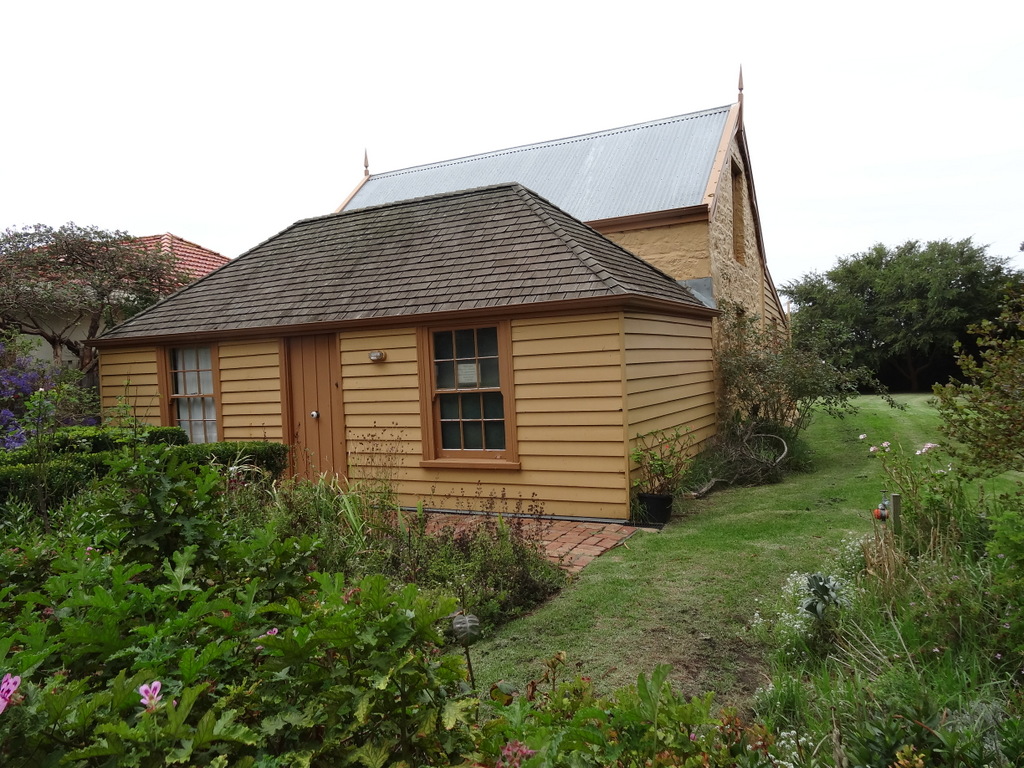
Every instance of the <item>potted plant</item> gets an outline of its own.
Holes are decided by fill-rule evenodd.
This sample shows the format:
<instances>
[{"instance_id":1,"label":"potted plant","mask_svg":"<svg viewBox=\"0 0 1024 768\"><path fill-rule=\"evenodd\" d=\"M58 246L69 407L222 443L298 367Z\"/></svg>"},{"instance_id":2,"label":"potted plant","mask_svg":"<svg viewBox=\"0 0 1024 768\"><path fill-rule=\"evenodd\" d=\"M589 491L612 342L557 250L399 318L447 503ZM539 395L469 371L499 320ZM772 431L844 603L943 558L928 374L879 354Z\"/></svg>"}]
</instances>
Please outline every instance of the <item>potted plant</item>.
<instances>
[{"instance_id":1,"label":"potted plant","mask_svg":"<svg viewBox=\"0 0 1024 768\"><path fill-rule=\"evenodd\" d=\"M692 436L689 430L677 427L670 430L664 429L638 435L630 454L635 470L632 486L636 492L640 516L638 523L662 524L668 521L671 515L673 500L692 459Z\"/></svg>"}]
</instances>

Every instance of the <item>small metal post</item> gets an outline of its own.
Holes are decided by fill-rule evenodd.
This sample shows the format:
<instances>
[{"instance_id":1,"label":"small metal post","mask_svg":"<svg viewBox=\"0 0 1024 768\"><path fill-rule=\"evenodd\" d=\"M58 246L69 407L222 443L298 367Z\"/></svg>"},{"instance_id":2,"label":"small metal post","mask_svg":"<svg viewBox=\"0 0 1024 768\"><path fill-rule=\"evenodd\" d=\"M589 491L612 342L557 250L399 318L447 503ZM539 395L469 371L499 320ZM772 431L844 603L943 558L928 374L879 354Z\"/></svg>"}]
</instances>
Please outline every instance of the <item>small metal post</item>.
<instances>
[{"instance_id":1,"label":"small metal post","mask_svg":"<svg viewBox=\"0 0 1024 768\"><path fill-rule=\"evenodd\" d=\"M901 496L897 493L893 493L891 496L891 508L893 524L893 531L896 536L901 535Z\"/></svg>"}]
</instances>

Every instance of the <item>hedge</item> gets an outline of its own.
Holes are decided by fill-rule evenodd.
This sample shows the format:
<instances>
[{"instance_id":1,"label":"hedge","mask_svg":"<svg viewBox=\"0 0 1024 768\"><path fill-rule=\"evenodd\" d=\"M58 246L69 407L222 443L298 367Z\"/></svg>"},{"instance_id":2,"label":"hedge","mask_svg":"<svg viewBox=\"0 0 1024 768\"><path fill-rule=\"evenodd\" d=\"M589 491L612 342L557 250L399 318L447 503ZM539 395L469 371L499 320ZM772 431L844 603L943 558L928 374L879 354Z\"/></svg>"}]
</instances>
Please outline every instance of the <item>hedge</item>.
<instances>
[{"instance_id":1,"label":"hedge","mask_svg":"<svg viewBox=\"0 0 1024 768\"><path fill-rule=\"evenodd\" d=\"M9 501L36 501L41 484L51 504L58 504L83 490L96 478L107 473L107 461L119 448L92 453L61 452L41 465L32 461L38 456L32 449L22 449L2 453L4 461L0 461L0 505ZM154 428L154 443L165 442L171 444L171 450L185 461L200 464L213 462L226 466L245 464L259 467L268 472L277 481L288 467L288 445L259 441L177 445L169 442L178 439L176 432L182 432L178 427L164 428ZM106 437L85 432L83 436L69 438L68 446L76 439L92 441L94 445L102 444ZM98 428L78 427L71 430L93 430Z\"/></svg>"}]
</instances>

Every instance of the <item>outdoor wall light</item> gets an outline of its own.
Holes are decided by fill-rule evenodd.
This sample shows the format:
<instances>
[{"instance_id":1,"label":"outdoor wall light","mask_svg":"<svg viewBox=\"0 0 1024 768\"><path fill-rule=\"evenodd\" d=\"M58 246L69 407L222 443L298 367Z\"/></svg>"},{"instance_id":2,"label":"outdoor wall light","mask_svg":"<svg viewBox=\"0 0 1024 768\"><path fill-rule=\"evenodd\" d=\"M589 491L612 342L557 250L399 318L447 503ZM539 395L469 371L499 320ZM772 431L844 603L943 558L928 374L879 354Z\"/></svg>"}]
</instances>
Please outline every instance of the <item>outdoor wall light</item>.
<instances>
[{"instance_id":1,"label":"outdoor wall light","mask_svg":"<svg viewBox=\"0 0 1024 768\"><path fill-rule=\"evenodd\" d=\"M382 362L386 360L386 352L379 350L374 350L369 352L369 360L373 362Z\"/></svg>"}]
</instances>

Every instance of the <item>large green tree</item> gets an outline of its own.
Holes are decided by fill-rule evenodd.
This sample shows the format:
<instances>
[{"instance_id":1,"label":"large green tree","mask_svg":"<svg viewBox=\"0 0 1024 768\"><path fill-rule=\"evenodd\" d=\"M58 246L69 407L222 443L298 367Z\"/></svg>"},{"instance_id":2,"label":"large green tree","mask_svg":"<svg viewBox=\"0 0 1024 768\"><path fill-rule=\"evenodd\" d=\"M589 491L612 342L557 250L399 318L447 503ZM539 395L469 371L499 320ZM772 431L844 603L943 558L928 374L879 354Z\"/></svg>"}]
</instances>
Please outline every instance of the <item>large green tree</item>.
<instances>
[{"instance_id":1,"label":"large green tree","mask_svg":"<svg viewBox=\"0 0 1024 768\"><path fill-rule=\"evenodd\" d=\"M73 354L82 372L89 372L96 364L94 349L85 341L100 334L106 327L129 317L185 283L172 255L159 249L145 249L123 231L110 231L68 223L56 229L42 224L7 230L0 236L0 321L6 328L45 339L51 348L56 361L61 360L63 349Z\"/></svg>"},{"instance_id":2,"label":"large green tree","mask_svg":"<svg viewBox=\"0 0 1024 768\"><path fill-rule=\"evenodd\" d=\"M969 238L958 241L909 241L894 248L879 244L864 252L840 259L835 267L823 273L813 272L780 288L794 302L793 330L796 340L819 339L823 333L844 336L845 344L831 348L834 354L843 356L843 363L870 368L892 388L916 391L946 376L952 367L955 343L968 341L968 327L996 316L1007 284L1021 281L1021 275L1008 267L1008 258L988 255L986 246L977 245Z\"/></svg>"},{"instance_id":3,"label":"large green tree","mask_svg":"<svg viewBox=\"0 0 1024 768\"><path fill-rule=\"evenodd\" d=\"M950 440L948 449L971 466L993 474L1024 470L1024 289L1019 287L1006 297L1000 315L993 321L984 321L970 330L976 338L978 351L977 355L964 353L958 356L959 377L947 384L934 386L939 411L943 418L945 431Z\"/></svg>"}]
</instances>

